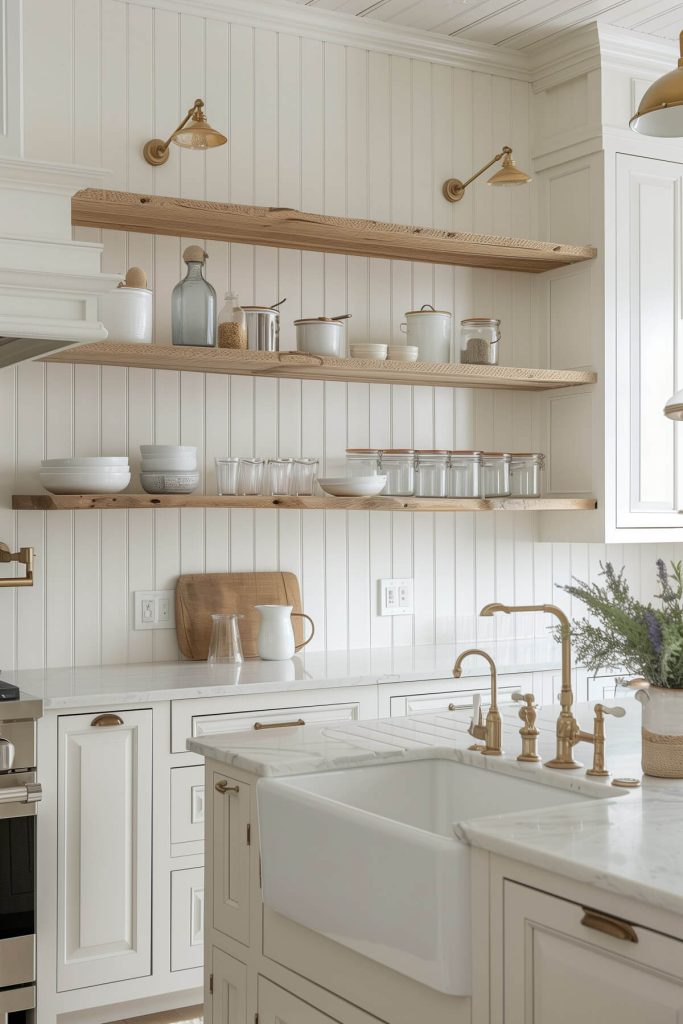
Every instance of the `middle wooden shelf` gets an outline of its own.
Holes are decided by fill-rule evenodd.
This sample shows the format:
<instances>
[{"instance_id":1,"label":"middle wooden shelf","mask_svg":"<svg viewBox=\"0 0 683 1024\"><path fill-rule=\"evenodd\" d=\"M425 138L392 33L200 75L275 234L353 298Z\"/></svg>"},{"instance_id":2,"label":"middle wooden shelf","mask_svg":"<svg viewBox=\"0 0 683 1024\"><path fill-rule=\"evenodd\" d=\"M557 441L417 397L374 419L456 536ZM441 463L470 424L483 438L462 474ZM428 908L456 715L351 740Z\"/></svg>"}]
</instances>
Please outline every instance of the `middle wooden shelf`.
<instances>
[{"instance_id":1,"label":"middle wooden shelf","mask_svg":"<svg viewBox=\"0 0 683 1024\"><path fill-rule=\"evenodd\" d=\"M44 493L31 495L12 495L12 509L23 511L29 510L42 511L194 508L348 511L467 512L568 511L583 511L596 509L596 502L594 498L560 497L536 498L505 497L501 498L430 498L387 496L367 497L271 496L226 496L195 494L185 495L160 495L139 493L62 495Z\"/></svg>"},{"instance_id":2,"label":"middle wooden shelf","mask_svg":"<svg viewBox=\"0 0 683 1024\"><path fill-rule=\"evenodd\" d=\"M419 386L539 391L593 384L597 379L597 373L582 370L542 369L451 363L412 363L359 359L322 357L293 352L274 353L150 344L104 342L75 346L48 358L47 362L89 364L241 375L268 378L399 384Z\"/></svg>"}]
</instances>

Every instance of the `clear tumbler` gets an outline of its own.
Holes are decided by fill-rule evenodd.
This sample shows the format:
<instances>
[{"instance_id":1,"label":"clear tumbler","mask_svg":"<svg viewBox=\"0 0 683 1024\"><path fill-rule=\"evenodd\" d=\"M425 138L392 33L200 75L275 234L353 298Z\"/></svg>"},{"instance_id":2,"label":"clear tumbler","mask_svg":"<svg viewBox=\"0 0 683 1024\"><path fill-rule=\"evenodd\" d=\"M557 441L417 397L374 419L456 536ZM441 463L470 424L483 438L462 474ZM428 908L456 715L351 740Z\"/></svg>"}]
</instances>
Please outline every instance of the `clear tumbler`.
<instances>
[{"instance_id":1,"label":"clear tumbler","mask_svg":"<svg viewBox=\"0 0 683 1024\"><path fill-rule=\"evenodd\" d=\"M217 491L218 495L236 495L238 492L238 473L240 461L238 457L215 457L215 464Z\"/></svg>"},{"instance_id":2,"label":"clear tumbler","mask_svg":"<svg viewBox=\"0 0 683 1024\"><path fill-rule=\"evenodd\" d=\"M212 628L207 659L208 664L241 664L244 660L239 629L239 621L244 615L233 613L216 613L211 615L212 621Z\"/></svg>"}]
</instances>

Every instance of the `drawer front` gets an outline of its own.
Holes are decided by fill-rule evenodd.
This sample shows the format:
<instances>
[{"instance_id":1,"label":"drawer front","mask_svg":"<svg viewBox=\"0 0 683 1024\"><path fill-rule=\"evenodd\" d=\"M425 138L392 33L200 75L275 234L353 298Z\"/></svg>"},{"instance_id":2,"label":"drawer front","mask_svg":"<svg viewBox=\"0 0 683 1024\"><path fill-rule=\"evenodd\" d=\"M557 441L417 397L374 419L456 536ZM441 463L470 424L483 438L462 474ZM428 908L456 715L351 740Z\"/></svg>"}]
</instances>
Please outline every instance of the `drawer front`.
<instances>
[{"instance_id":1,"label":"drawer front","mask_svg":"<svg viewBox=\"0 0 683 1024\"><path fill-rule=\"evenodd\" d=\"M204 868L192 868L171 872L171 972L199 967L203 965L204 907Z\"/></svg>"},{"instance_id":2,"label":"drawer front","mask_svg":"<svg viewBox=\"0 0 683 1024\"><path fill-rule=\"evenodd\" d=\"M490 691L486 689L456 690L450 692L409 695L391 698L390 705L390 713L392 717L397 716L437 713L455 709L465 709L473 707L473 698L475 694L480 694L485 704L489 699ZM499 704L511 702L511 694L521 689L519 683L511 686L498 686L498 700Z\"/></svg>"},{"instance_id":3,"label":"drawer front","mask_svg":"<svg viewBox=\"0 0 683 1024\"><path fill-rule=\"evenodd\" d=\"M341 721L354 721L360 718L360 703L356 701L340 703L302 705L230 712L209 712L193 715L187 719L174 716L172 731L173 752L186 751L186 741L190 736L198 738L227 733L254 730L258 731L262 728L292 726Z\"/></svg>"},{"instance_id":4,"label":"drawer front","mask_svg":"<svg viewBox=\"0 0 683 1024\"><path fill-rule=\"evenodd\" d=\"M383 1024L378 1018L371 1016L349 1003L340 1004L339 1011L335 1010L334 1018L263 977L258 976L258 1024Z\"/></svg>"},{"instance_id":5,"label":"drawer front","mask_svg":"<svg viewBox=\"0 0 683 1024\"><path fill-rule=\"evenodd\" d=\"M189 766L180 768L173 768L170 773L171 799L171 835L172 855L177 856L201 853L203 849L205 812L204 766Z\"/></svg>"},{"instance_id":6,"label":"drawer front","mask_svg":"<svg viewBox=\"0 0 683 1024\"><path fill-rule=\"evenodd\" d=\"M213 772L211 797L213 809L212 858L213 870L213 923L216 930L248 946L250 938L250 786L221 772Z\"/></svg>"}]
</instances>

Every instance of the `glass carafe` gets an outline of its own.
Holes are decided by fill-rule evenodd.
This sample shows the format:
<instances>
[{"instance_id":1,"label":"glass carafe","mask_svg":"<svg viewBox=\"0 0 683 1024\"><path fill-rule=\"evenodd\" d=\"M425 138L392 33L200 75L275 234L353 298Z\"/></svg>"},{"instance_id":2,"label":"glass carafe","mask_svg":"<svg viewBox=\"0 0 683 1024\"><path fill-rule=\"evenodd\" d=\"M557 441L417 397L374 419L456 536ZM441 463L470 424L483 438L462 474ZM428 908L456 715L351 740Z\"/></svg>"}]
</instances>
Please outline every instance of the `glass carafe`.
<instances>
[{"instance_id":1,"label":"glass carafe","mask_svg":"<svg viewBox=\"0 0 683 1024\"><path fill-rule=\"evenodd\" d=\"M211 615L212 627L207 660L207 664L241 664L244 660L239 629L239 621L244 615L233 613L216 613Z\"/></svg>"},{"instance_id":2,"label":"glass carafe","mask_svg":"<svg viewBox=\"0 0 683 1024\"><path fill-rule=\"evenodd\" d=\"M203 269L207 256L201 247L194 245L186 248L182 256L188 267L186 277L175 286L172 293L172 344L180 346L216 347L216 292L210 283L204 278Z\"/></svg>"}]
</instances>

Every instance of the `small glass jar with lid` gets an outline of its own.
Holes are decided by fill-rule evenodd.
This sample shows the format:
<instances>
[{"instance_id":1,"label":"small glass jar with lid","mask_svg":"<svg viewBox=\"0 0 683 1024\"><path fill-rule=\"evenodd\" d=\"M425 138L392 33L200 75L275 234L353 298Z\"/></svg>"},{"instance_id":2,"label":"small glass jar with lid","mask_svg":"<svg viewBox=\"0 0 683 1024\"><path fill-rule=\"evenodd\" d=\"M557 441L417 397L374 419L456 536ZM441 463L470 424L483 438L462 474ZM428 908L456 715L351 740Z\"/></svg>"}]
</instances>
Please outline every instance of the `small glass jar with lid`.
<instances>
[{"instance_id":1,"label":"small glass jar with lid","mask_svg":"<svg viewBox=\"0 0 683 1024\"><path fill-rule=\"evenodd\" d=\"M541 497L541 472L544 467L545 459L543 453L515 453L511 456L510 469L510 495L517 497Z\"/></svg>"},{"instance_id":2,"label":"small glass jar with lid","mask_svg":"<svg viewBox=\"0 0 683 1024\"><path fill-rule=\"evenodd\" d=\"M379 449L352 448L346 450L346 457L348 470L350 477L367 476L375 476L380 474L380 461L382 453Z\"/></svg>"},{"instance_id":3,"label":"small glass jar with lid","mask_svg":"<svg viewBox=\"0 0 683 1024\"><path fill-rule=\"evenodd\" d=\"M511 457L509 453L491 452L482 452L482 497L505 497L510 495L510 467Z\"/></svg>"},{"instance_id":4,"label":"small glass jar with lid","mask_svg":"<svg viewBox=\"0 0 683 1024\"><path fill-rule=\"evenodd\" d=\"M462 450L462 451L450 451L449 488L449 496L453 498L478 498L482 496L481 479L481 464L482 460L481 453L477 451Z\"/></svg>"},{"instance_id":5,"label":"small glass jar with lid","mask_svg":"<svg viewBox=\"0 0 683 1024\"><path fill-rule=\"evenodd\" d=\"M381 466L382 474L386 474L387 480L383 493L387 495L400 496L410 496L414 494L415 482L415 451L411 449L391 449L382 451Z\"/></svg>"},{"instance_id":6,"label":"small glass jar with lid","mask_svg":"<svg viewBox=\"0 0 683 1024\"><path fill-rule=\"evenodd\" d=\"M433 497L442 498L448 496L448 482L449 452L445 450L417 450L415 454L415 495L423 497Z\"/></svg>"},{"instance_id":7,"label":"small glass jar with lid","mask_svg":"<svg viewBox=\"0 0 683 1024\"><path fill-rule=\"evenodd\" d=\"M499 354L500 330L500 320L485 318L469 318L461 321L460 346L460 363L466 363L484 365L497 365Z\"/></svg>"}]
</instances>

